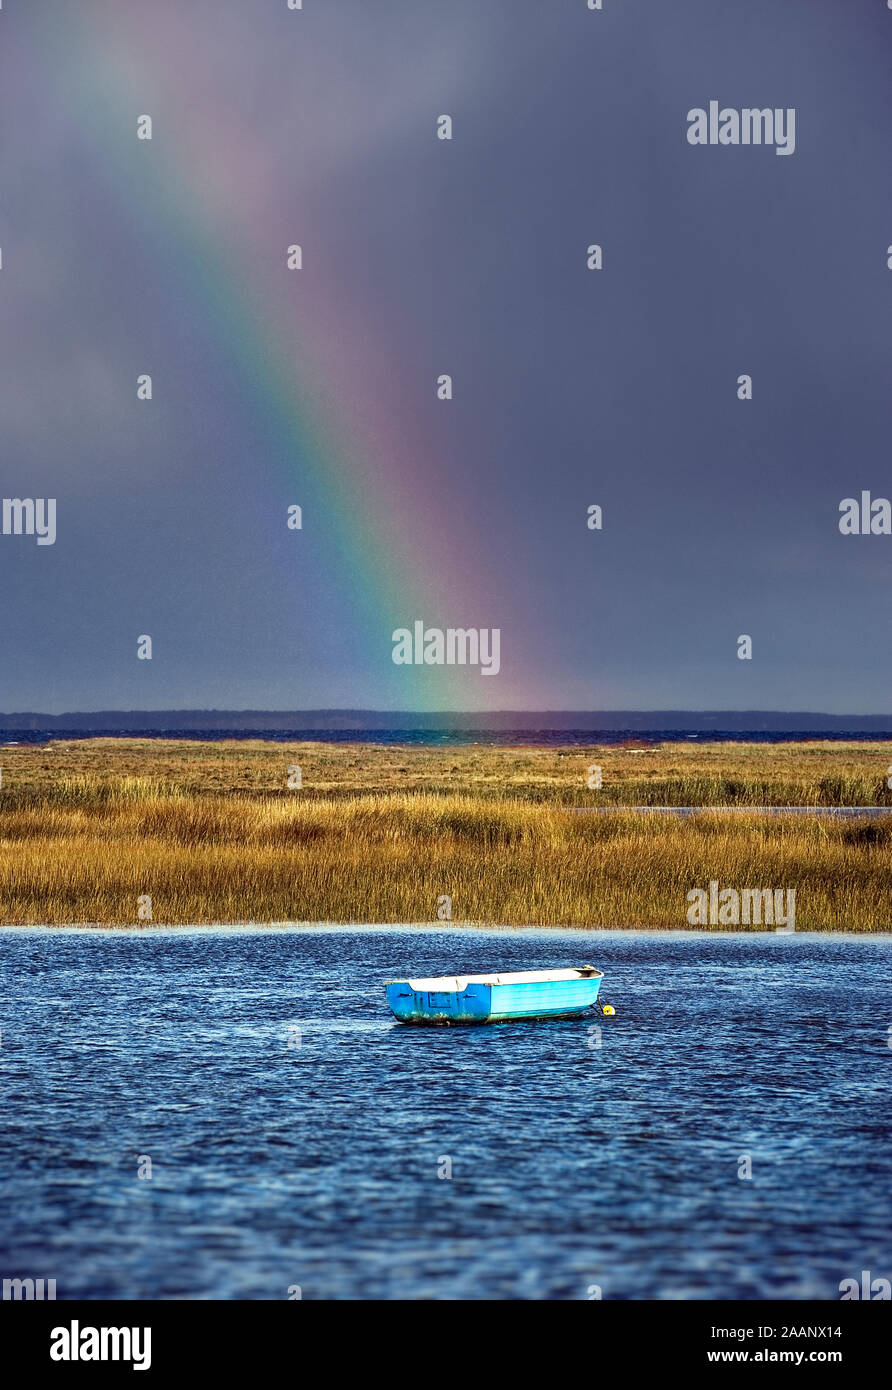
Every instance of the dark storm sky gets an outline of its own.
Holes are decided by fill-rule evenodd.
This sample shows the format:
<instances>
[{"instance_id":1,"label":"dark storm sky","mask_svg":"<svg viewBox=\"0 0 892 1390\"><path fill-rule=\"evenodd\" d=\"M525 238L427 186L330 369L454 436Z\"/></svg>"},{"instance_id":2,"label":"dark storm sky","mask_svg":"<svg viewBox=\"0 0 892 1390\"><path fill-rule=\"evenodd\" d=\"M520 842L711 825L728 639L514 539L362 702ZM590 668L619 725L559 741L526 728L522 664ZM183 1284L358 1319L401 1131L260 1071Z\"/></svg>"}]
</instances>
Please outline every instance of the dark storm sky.
<instances>
[{"instance_id":1,"label":"dark storm sky","mask_svg":"<svg viewBox=\"0 0 892 1390\"><path fill-rule=\"evenodd\" d=\"M881 713L890 708L889 578L892 536L841 536L838 507L845 496L889 496L892 184L889 176L891 13L881 0L606 0L600 14L573 0L308 0L299 14L278 3L32 0L0 12L0 396L2 496L57 498L57 543L0 535L0 711L172 707L617 708L765 708ZM391 631L414 622L501 628L500 674L393 665ZM780 158L771 147L690 147L686 113L715 99L723 107L796 108L796 153ZM302 243L304 269L285 270L285 247ZM303 531L285 529L287 504L304 506ZM454 400L436 401L439 373L454 375ZM603 245L604 270L586 270L586 246ZM136 400L139 373L152 373L153 401ZM453 141L435 139L439 114L453 115ZM153 636L153 661L136 660L138 635ZM136 141L136 120L152 114L153 141ZM585 527L590 503L604 507L603 531ZM753 401L736 399L740 374L753 376ZM737 660L737 637L753 637L753 660Z\"/></svg>"}]
</instances>

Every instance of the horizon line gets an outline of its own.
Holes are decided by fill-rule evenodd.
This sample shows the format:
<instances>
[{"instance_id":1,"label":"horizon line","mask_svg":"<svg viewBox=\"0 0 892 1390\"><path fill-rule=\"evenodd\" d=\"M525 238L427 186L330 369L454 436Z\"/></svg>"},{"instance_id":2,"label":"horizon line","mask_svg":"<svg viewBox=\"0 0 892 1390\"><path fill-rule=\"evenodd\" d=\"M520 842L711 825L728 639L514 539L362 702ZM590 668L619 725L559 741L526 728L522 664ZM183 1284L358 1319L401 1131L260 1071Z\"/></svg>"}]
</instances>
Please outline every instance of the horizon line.
<instances>
[{"instance_id":1,"label":"horizon line","mask_svg":"<svg viewBox=\"0 0 892 1390\"><path fill-rule=\"evenodd\" d=\"M96 718L101 716L216 715L268 716L276 718L318 716L322 715L429 718L477 718L486 719L509 716L561 717L578 716L588 719L600 717L692 715L713 717L723 715L844 720L887 719L892 723L892 712L839 713L835 711L762 707L621 707L603 708L555 707L540 709L510 707L484 710L462 709L421 709L349 706L317 706L306 708L266 708L254 706L231 707L219 706L146 706L137 708L76 709L53 713L43 710L16 710L0 712L0 719L20 718L58 720L64 718Z\"/></svg>"}]
</instances>

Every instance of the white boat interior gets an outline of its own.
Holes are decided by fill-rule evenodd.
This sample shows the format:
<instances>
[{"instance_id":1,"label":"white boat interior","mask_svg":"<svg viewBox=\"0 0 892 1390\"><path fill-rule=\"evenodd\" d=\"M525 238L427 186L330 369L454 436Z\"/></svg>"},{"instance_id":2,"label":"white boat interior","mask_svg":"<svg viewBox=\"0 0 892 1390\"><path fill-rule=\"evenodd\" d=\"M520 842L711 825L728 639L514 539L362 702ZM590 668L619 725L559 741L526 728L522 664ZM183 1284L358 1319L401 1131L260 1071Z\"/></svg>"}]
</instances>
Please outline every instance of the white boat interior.
<instances>
[{"instance_id":1,"label":"white boat interior","mask_svg":"<svg viewBox=\"0 0 892 1390\"><path fill-rule=\"evenodd\" d=\"M544 971L532 971L471 975L460 977L436 977L395 981L389 983L407 983L415 992L461 992L470 984L499 985L538 984L587 978L603 977L603 973L589 966L585 967Z\"/></svg>"}]
</instances>

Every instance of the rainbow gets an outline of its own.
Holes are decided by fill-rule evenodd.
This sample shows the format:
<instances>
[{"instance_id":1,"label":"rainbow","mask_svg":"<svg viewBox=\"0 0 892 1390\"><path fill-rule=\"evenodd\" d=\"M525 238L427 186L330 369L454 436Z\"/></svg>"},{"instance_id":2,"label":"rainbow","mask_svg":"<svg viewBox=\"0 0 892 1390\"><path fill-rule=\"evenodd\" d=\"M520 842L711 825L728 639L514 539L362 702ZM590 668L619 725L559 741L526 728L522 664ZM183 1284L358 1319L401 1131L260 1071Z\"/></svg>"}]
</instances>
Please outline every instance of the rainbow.
<instances>
[{"instance_id":1,"label":"rainbow","mask_svg":"<svg viewBox=\"0 0 892 1390\"><path fill-rule=\"evenodd\" d=\"M320 177L310 180L295 212L295 187L281 187L281 163L253 139L235 93L229 106L202 100L200 84L214 57L196 47L211 36L173 0L155 0L151 6L78 5L51 16L38 5L25 21L31 39L53 58L62 101L90 122L85 134L99 152L90 172L117 218L129 225L155 275L167 274L182 298L175 313L206 341L209 357L250 401L252 419L263 422L262 459L245 504L284 521L287 504L301 503L305 528L325 526L335 562L330 577L365 647L356 664L390 661L390 631L419 619L435 624L494 625L502 616L486 606L486 572L461 550L463 500L450 485L448 461L424 417L430 410L404 382L407 354L389 350L387 336L343 287L337 254L321 235ZM463 668L400 668L403 709L484 707L490 694ZM143 112L154 116L152 143L136 141L136 120ZM295 240L303 246L303 270L286 269L286 247ZM502 683L493 705L511 704ZM282 5L286 27L294 21Z\"/></svg>"}]
</instances>

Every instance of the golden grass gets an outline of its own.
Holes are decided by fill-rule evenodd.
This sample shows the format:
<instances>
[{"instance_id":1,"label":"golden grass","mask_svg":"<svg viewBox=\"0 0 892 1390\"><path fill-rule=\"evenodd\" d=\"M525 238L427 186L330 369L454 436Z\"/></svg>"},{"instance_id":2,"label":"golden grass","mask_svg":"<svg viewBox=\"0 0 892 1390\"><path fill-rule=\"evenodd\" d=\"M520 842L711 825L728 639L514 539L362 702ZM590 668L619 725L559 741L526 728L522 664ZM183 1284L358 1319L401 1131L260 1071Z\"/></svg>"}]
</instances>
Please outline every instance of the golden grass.
<instances>
[{"instance_id":1,"label":"golden grass","mask_svg":"<svg viewBox=\"0 0 892 1390\"><path fill-rule=\"evenodd\" d=\"M433 747L274 742L255 740L218 742L113 738L0 749L4 786L1 804L46 797L91 805L104 795L166 795L178 790L204 799L236 793L263 798L285 790L288 766L302 766L304 800L400 793L448 794L571 805L641 804L684 805L892 805L892 792L886 784L892 753L889 743L678 744L544 748L528 747ZM602 767L603 787L596 794L586 787L587 768L595 763Z\"/></svg>"},{"instance_id":2,"label":"golden grass","mask_svg":"<svg viewBox=\"0 0 892 1390\"><path fill-rule=\"evenodd\" d=\"M664 745L648 753L627 749L383 748L377 746L112 739L3 750L0 801L0 922L136 924L138 897L149 894L154 923L274 921L435 922L439 896L451 896L455 921L501 924L686 927L687 892L717 878L723 886L795 888L797 930L888 931L892 898L892 822L840 821L703 811L688 819L636 814L618 804L718 804L722 789L733 788L733 805L810 804L890 801L884 778L892 758L888 745ZM599 792L586 789L586 770L593 762L602 766L605 784ZM568 814L567 806L617 806L604 815ZM288 766L302 767L302 790L285 790Z\"/></svg>"}]
</instances>

